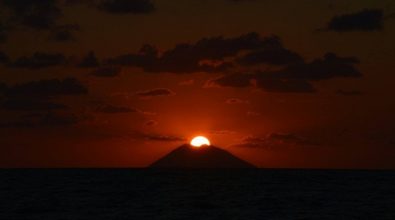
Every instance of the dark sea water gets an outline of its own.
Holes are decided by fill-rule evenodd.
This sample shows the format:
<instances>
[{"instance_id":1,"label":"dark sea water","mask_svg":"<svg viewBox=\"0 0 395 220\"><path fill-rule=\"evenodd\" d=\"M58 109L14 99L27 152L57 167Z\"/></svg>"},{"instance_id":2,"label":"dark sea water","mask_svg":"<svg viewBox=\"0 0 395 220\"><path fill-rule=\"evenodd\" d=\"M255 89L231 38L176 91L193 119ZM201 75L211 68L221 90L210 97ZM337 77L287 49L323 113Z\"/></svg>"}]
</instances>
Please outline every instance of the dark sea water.
<instances>
[{"instance_id":1,"label":"dark sea water","mask_svg":"<svg viewBox=\"0 0 395 220\"><path fill-rule=\"evenodd\" d=\"M15 170L0 170L0 219L195 219L343 219L395 219L395 171L286 170L255 169L247 170L180 170L124 169L19 169Z\"/></svg>"}]
</instances>

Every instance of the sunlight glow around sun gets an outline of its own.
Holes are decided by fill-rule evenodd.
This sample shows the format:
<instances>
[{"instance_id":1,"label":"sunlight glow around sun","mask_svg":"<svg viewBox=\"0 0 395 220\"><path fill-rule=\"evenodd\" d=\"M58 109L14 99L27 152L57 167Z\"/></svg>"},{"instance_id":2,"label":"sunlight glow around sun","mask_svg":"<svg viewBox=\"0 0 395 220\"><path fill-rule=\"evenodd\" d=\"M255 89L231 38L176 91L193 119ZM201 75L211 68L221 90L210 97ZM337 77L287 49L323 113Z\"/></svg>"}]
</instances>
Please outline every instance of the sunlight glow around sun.
<instances>
[{"instance_id":1,"label":"sunlight glow around sun","mask_svg":"<svg viewBox=\"0 0 395 220\"><path fill-rule=\"evenodd\" d=\"M190 145L194 147L199 147L197 148L204 146L204 145L209 146L210 146L210 142L206 137L202 136L197 136L195 137L191 140Z\"/></svg>"}]
</instances>

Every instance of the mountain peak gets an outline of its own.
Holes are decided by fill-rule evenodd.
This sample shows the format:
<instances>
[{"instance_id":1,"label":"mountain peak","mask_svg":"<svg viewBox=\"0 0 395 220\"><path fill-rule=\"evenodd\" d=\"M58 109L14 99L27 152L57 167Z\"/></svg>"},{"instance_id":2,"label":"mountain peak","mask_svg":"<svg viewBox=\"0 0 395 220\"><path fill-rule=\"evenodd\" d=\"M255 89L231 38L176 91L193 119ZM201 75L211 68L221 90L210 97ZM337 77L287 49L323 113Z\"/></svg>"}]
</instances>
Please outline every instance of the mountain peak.
<instances>
[{"instance_id":1,"label":"mountain peak","mask_svg":"<svg viewBox=\"0 0 395 220\"><path fill-rule=\"evenodd\" d=\"M193 147L188 144L184 144L158 160L149 166L155 168L255 168L255 166L243 160L220 148L213 146L203 146L199 148Z\"/></svg>"}]
</instances>

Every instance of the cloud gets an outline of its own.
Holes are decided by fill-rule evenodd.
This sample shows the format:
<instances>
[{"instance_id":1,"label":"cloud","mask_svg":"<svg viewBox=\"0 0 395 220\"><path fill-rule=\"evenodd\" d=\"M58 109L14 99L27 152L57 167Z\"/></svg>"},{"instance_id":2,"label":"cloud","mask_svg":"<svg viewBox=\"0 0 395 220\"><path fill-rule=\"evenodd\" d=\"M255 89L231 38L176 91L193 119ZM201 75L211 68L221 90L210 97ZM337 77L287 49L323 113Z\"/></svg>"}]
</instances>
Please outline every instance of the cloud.
<instances>
[{"instance_id":1,"label":"cloud","mask_svg":"<svg viewBox=\"0 0 395 220\"><path fill-rule=\"evenodd\" d=\"M210 69L208 65L201 65L200 62L204 60L222 60L227 57L235 56L240 52L244 50L250 50L262 47L265 43L265 40L260 38L259 34L255 33L249 33L247 34L232 38L224 38L223 36L207 38L203 38L194 44L179 44L175 46L175 48L165 51L152 66L148 66L144 69L148 72L167 72L180 73L197 72Z\"/></svg>"},{"instance_id":2,"label":"cloud","mask_svg":"<svg viewBox=\"0 0 395 220\"><path fill-rule=\"evenodd\" d=\"M306 138L290 133L272 133L263 137L255 136L248 136L242 139L241 143L236 144L231 146L237 147L252 148L273 149L277 149L281 147L285 147L308 146L315 146L319 145L319 144Z\"/></svg>"},{"instance_id":3,"label":"cloud","mask_svg":"<svg viewBox=\"0 0 395 220\"><path fill-rule=\"evenodd\" d=\"M94 52L92 51L90 51L81 61L78 65L78 67L85 68L91 68L98 67L100 65L98 60Z\"/></svg>"},{"instance_id":4,"label":"cloud","mask_svg":"<svg viewBox=\"0 0 395 220\"><path fill-rule=\"evenodd\" d=\"M153 142L151 141L160 142L184 142L186 139L182 137L175 135L168 135L164 134L156 133L143 132L138 130L133 130L123 131L125 130L117 131L113 129L104 131L96 130L90 130L95 137L119 138L126 139L131 139L141 141L146 141Z\"/></svg>"},{"instance_id":5,"label":"cloud","mask_svg":"<svg viewBox=\"0 0 395 220\"><path fill-rule=\"evenodd\" d=\"M107 105L103 105L96 108L96 112L109 114L126 113L132 113L139 112L138 110L133 108L122 106L117 106L106 104Z\"/></svg>"},{"instance_id":6,"label":"cloud","mask_svg":"<svg viewBox=\"0 0 395 220\"><path fill-rule=\"evenodd\" d=\"M22 68L35 70L49 67L62 65L66 63L66 59L64 55L59 53L48 53L36 52L30 57L25 56L19 58L13 62L9 64L10 67L17 68Z\"/></svg>"},{"instance_id":7,"label":"cloud","mask_svg":"<svg viewBox=\"0 0 395 220\"><path fill-rule=\"evenodd\" d=\"M337 90L336 93L340 95L347 96L360 96L364 94L361 91L357 90Z\"/></svg>"},{"instance_id":8,"label":"cloud","mask_svg":"<svg viewBox=\"0 0 395 220\"><path fill-rule=\"evenodd\" d=\"M67 96L82 95L88 92L87 88L84 86L77 80L73 78L67 78L62 80L56 79L35 81L9 86L0 83L0 93L3 93L3 100L0 101L0 109L11 111L43 111L64 110L68 108L66 105L52 101L59 96Z\"/></svg>"},{"instance_id":9,"label":"cloud","mask_svg":"<svg viewBox=\"0 0 395 220\"><path fill-rule=\"evenodd\" d=\"M92 72L91 75L98 77L114 77L118 76L121 72L121 68L117 67L100 67Z\"/></svg>"},{"instance_id":10,"label":"cloud","mask_svg":"<svg viewBox=\"0 0 395 220\"><path fill-rule=\"evenodd\" d=\"M0 44L5 43L7 40L7 31L5 26L0 22Z\"/></svg>"},{"instance_id":11,"label":"cloud","mask_svg":"<svg viewBox=\"0 0 395 220\"><path fill-rule=\"evenodd\" d=\"M209 85L205 87L227 87L244 88L254 86L261 89L266 92L287 93L311 93L316 91L312 85L308 81L297 79L278 78L276 75L275 77L270 74L261 73L249 74L245 74L239 73L237 74L225 75L219 78L210 81L205 84Z\"/></svg>"},{"instance_id":12,"label":"cloud","mask_svg":"<svg viewBox=\"0 0 395 220\"><path fill-rule=\"evenodd\" d=\"M58 26L53 28L50 32L49 36L49 40L51 40L57 42L72 42L76 41L76 39L74 35L75 32L80 30L80 27L77 25L61 25L63 26Z\"/></svg>"},{"instance_id":13,"label":"cloud","mask_svg":"<svg viewBox=\"0 0 395 220\"><path fill-rule=\"evenodd\" d=\"M114 14L143 14L152 13L155 9L155 7L151 0L101 0L98 5L98 8L103 11Z\"/></svg>"},{"instance_id":14,"label":"cloud","mask_svg":"<svg viewBox=\"0 0 395 220\"><path fill-rule=\"evenodd\" d=\"M255 0L228 0L226 1L238 3L241 2L248 2L257 1Z\"/></svg>"},{"instance_id":15,"label":"cloud","mask_svg":"<svg viewBox=\"0 0 395 220\"><path fill-rule=\"evenodd\" d=\"M243 74L239 73L239 74L226 75L208 82L209 87L213 87L217 86L224 87L247 88L246 87L254 86L263 90L263 91L277 93L311 93L316 91L313 86L308 81L295 79L279 78L268 75L263 73L249 74Z\"/></svg>"},{"instance_id":16,"label":"cloud","mask_svg":"<svg viewBox=\"0 0 395 220\"><path fill-rule=\"evenodd\" d=\"M195 80L194 79L190 79L188 80L182 81L177 84L183 86L193 85L195 82Z\"/></svg>"},{"instance_id":17,"label":"cloud","mask_svg":"<svg viewBox=\"0 0 395 220\"><path fill-rule=\"evenodd\" d=\"M243 88L251 86L253 83L254 75L252 74L246 74L234 73L236 74L231 74L222 76L215 79L210 80L206 83L205 87L209 88L219 86L224 87L228 87Z\"/></svg>"},{"instance_id":18,"label":"cloud","mask_svg":"<svg viewBox=\"0 0 395 220\"><path fill-rule=\"evenodd\" d=\"M84 120L88 119L88 115L77 115L69 111L69 107L67 105L60 103L59 98L63 96L74 96L88 94L88 89L80 82L74 78L66 78L64 79L51 79L27 82L8 86L4 84L0 87L2 87L3 98L0 102L0 109L2 110L16 112L32 112L29 117L15 118L15 116L9 118L3 117L0 122L0 127L25 127L29 128L33 127L52 126L67 126L72 125Z\"/></svg>"},{"instance_id":19,"label":"cloud","mask_svg":"<svg viewBox=\"0 0 395 220\"><path fill-rule=\"evenodd\" d=\"M226 77L222 77L210 82L216 82L205 86L209 87L215 85L225 85L231 87L247 87L251 85L253 80L257 80L260 87L270 92L314 92L315 90L309 81L321 80L339 77L359 77L363 75L353 66L359 62L355 57L340 57L333 53L326 53L323 58L314 59L310 62L305 62L300 55L284 47L279 37L275 36L262 37L258 34L253 32L233 38L218 37L204 38L192 44L185 43L176 45L174 48L167 50L160 54L154 46L148 45L144 45L138 53L122 55L114 58L108 59L106 63L112 65L141 67L145 72L161 72L182 73L207 72L216 72L227 73ZM255 73L247 74L234 74L239 70L241 65L245 70L252 72L257 72L251 66L265 64L272 66L277 66L277 70L270 73L260 74ZM259 73L263 71L258 69Z\"/></svg>"},{"instance_id":20,"label":"cloud","mask_svg":"<svg viewBox=\"0 0 395 220\"><path fill-rule=\"evenodd\" d=\"M145 72L160 72L183 73L206 72L222 72L232 67L233 64L224 60L225 58L234 57L243 51L257 50L273 44L271 38L262 38L256 33L252 32L247 34L236 37L226 38L222 36L206 38L204 38L194 43L182 43L177 45L173 48L165 51L159 55L159 54L156 48L150 45L145 45L138 53L122 55L108 60L109 64L134 66L142 68Z\"/></svg>"},{"instance_id":21,"label":"cloud","mask_svg":"<svg viewBox=\"0 0 395 220\"><path fill-rule=\"evenodd\" d=\"M9 60L9 58L4 52L0 51L0 64L3 63L7 63Z\"/></svg>"},{"instance_id":22,"label":"cloud","mask_svg":"<svg viewBox=\"0 0 395 220\"><path fill-rule=\"evenodd\" d=\"M252 117L258 117L262 115L261 113L253 111L249 111L245 114L247 114L247 116Z\"/></svg>"},{"instance_id":23,"label":"cloud","mask_svg":"<svg viewBox=\"0 0 395 220\"><path fill-rule=\"evenodd\" d=\"M59 22L62 18L63 14L61 6L68 5L66 0L22 0L18 1L10 0L0 0L0 7L5 10L1 12L5 12L3 18L7 20L7 29L17 29L21 26L36 30L49 32L49 40L56 42L68 42L75 41L74 32L80 30L80 26L73 24L63 24ZM0 44L6 40L7 36L0 23Z\"/></svg>"},{"instance_id":24,"label":"cloud","mask_svg":"<svg viewBox=\"0 0 395 220\"><path fill-rule=\"evenodd\" d=\"M174 95L176 94L172 91L166 88L159 88L155 89L144 91L137 92L136 95L141 96L139 97L145 98L161 96L169 96Z\"/></svg>"},{"instance_id":25,"label":"cloud","mask_svg":"<svg viewBox=\"0 0 395 220\"><path fill-rule=\"evenodd\" d=\"M130 66L142 68L146 72L192 73L198 72L215 73L221 73L225 75L205 82L204 87L224 87L245 88L253 86L267 92L276 93L313 93L317 91L313 84L315 81L332 79L341 77L346 78L355 78L362 77L362 73L355 67L360 61L354 57L341 57L333 53L327 53L321 58L316 58L310 61L305 61L301 55L286 48L279 37L274 35L263 37L254 32L238 36L226 38L222 36L205 38L193 43L181 43L172 48L159 53L157 48L151 45L144 45L138 53L132 53L108 59L105 63L114 66Z\"/></svg>"},{"instance_id":26,"label":"cloud","mask_svg":"<svg viewBox=\"0 0 395 220\"><path fill-rule=\"evenodd\" d=\"M383 29L383 21L384 17L382 9L365 9L358 12L336 16L331 19L327 25L326 30L334 31L338 32L357 31L375 31Z\"/></svg>"},{"instance_id":27,"label":"cloud","mask_svg":"<svg viewBox=\"0 0 395 220\"><path fill-rule=\"evenodd\" d=\"M257 87L262 89L263 91L275 93L312 93L316 92L316 90L312 84L307 81L303 80L295 79L283 79L275 78L257 77Z\"/></svg>"},{"instance_id":28,"label":"cloud","mask_svg":"<svg viewBox=\"0 0 395 220\"><path fill-rule=\"evenodd\" d=\"M226 38L222 36L208 38L204 38L194 43L188 43L178 44L173 48L160 53L154 46L148 45L144 45L138 53L122 55L117 57L108 59L105 63L115 66L130 66L142 68L146 72L166 72L175 73L214 72L226 74L221 77L207 81L204 87L228 87L243 88L255 86L267 92L312 93L316 91L312 82L320 80L326 80L339 77L356 78L362 76L361 72L354 66L360 62L354 57L341 57L333 53L327 53L321 58L316 58L309 62L305 61L300 55L284 47L280 38L274 35L266 37L262 37L256 33L252 32L236 37ZM276 66L273 71L267 71L270 67L263 70L260 64L265 64L269 66Z\"/></svg>"},{"instance_id":29,"label":"cloud","mask_svg":"<svg viewBox=\"0 0 395 220\"><path fill-rule=\"evenodd\" d=\"M0 82L0 98L1 96L1 95L5 93L8 88L7 84L2 82Z\"/></svg>"},{"instance_id":30,"label":"cloud","mask_svg":"<svg viewBox=\"0 0 395 220\"><path fill-rule=\"evenodd\" d=\"M271 141L284 143L288 143L298 145L317 145L317 144L311 141L306 138L299 136L295 134L289 133L270 133L266 138L267 141ZM250 140L251 142L251 139Z\"/></svg>"},{"instance_id":31,"label":"cloud","mask_svg":"<svg viewBox=\"0 0 395 220\"><path fill-rule=\"evenodd\" d=\"M86 116L80 116L73 114L67 113L63 114L55 113L52 112L45 115L41 118L40 123L41 125L52 126L67 126L79 123L80 122L87 119Z\"/></svg>"},{"instance_id":32,"label":"cloud","mask_svg":"<svg viewBox=\"0 0 395 220\"><path fill-rule=\"evenodd\" d=\"M317 92L311 82L321 80L326 80L339 77L354 78L361 77L362 75L354 65L359 61L353 57L340 57L332 53L327 53L323 58L315 59L308 63L303 62L291 64L281 69L270 72L264 72L258 71L254 73L247 74L239 73L225 75L215 79L210 80L206 83L206 87L213 87L217 86L224 87L229 87L242 88L254 86L267 92L304 93L310 93Z\"/></svg>"},{"instance_id":33,"label":"cloud","mask_svg":"<svg viewBox=\"0 0 395 220\"><path fill-rule=\"evenodd\" d=\"M154 141L171 142L176 142L185 141L185 138L176 136L169 135L157 134L141 133L137 133L137 138L150 141Z\"/></svg>"},{"instance_id":34,"label":"cloud","mask_svg":"<svg viewBox=\"0 0 395 220\"><path fill-rule=\"evenodd\" d=\"M48 127L56 127L71 126L77 124L81 122L89 119L89 117L82 115L78 115L73 113L63 112L62 113L58 112L50 112L43 114L37 113L39 114L31 114L20 118L16 120L0 121L0 128L8 128L12 127L23 128Z\"/></svg>"},{"instance_id":35,"label":"cloud","mask_svg":"<svg viewBox=\"0 0 395 220\"><path fill-rule=\"evenodd\" d=\"M237 104L235 105L244 104L249 104L249 101L248 100L244 100L236 98L230 98L228 99L227 99L225 103L228 104L233 105Z\"/></svg>"},{"instance_id":36,"label":"cloud","mask_svg":"<svg viewBox=\"0 0 395 220\"><path fill-rule=\"evenodd\" d=\"M229 130L213 130L209 131L210 134L215 135L228 135L237 133L237 132Z\"/></svg>"},{"instance_id":37,"label":"cloud","mask_svg":"<svg viewBox=\"0 0 395 220\"><path fill-rule=\"evenodd\" d=\"M277 65L284 65L288 64L293 63L303 62L303 58L297 53L285 48L282 43L280 38L277 36L270 36L263 39L264 44L261 49L252 51L237 59L237 63L244 65L266 64Z\"/></svg>"},{"instance_id":38,"label":"cloud","mask_svg":"<svg viewBox=\"0 0 395 220\"><path fill-rule=\"evenodd\" d=\"M132 53L118 56L114 58L111 58L107 60L107 64L114 65L128 66L132 66L144 68L148 66L152 65L156 62L158 54L157 50L154 46L146 44L148 45L143 45L139 52L135 54Z\"/></svg>"},{"instance_id":39,"label":"cloud","mask_svg":"<svg viewBox=\"0 0 395 220\"><path fill-rule=\"evenodd\" d=\"M2 0L1 4L12 12L11 20L25 26L35 29L42 30L46 30L50 29L56 25L57 20L61 17L62 13L58 6L57 1L51 0L39 0L41 1L31 0L16 1L12 0Z\"/></svg>"},{"instance_id":40,"label":"cloud","mask_svg":"<svg viewBox=\"0 0 395 220\"><path fill-rule=\"evenodd\" d=\"M0 109L8 110L9 111L47 111L56 110L67 109L67 106L62 104L54 103L54 102L38 100L26 98L9 98L2 102L0 102Z\"/></svg>"},{"instance_id":41,"label":"cloud","mask_svg":"<svg viewBox=\"0 0 395 220\"><path fill-rule=\"evenodd\" d=\"M145 126L152 127L158 125L158 122L154 120L148 120L150 121L146 121L144 124Z\"/></svg>"},{"instance_id":42,"label":"cloud","mask_svg":"<svg viewBox=\"0 0 395 220\"><path fill-rule=\"evenodd\" d=\"M291 79L311 80L313 81L320 80L324 80L339 77L361 77L362 75L358 69L354 65L359 63L358 59L354 57L340 57L333 53L326 53L323 58L315 59L309 63L301 63L289 65L288 67L281 71L275 73L272 75L277 75L277 77Z\"/></svg>"},{"instance_id":43,"label":"cloud","mask_svg":"<svg viewBox=\"0 0 395 220\"><path fill-rule=\"evenodd\" d=\"M88 90L81 82L74 78L66 78L61 80L59 79L52 79L36 81L29 82L15 85L8 88L5 93L7 97L24 97L45 98L58 96L73 95L80 95L87 94Z\"/></svg>"}]
</instances>

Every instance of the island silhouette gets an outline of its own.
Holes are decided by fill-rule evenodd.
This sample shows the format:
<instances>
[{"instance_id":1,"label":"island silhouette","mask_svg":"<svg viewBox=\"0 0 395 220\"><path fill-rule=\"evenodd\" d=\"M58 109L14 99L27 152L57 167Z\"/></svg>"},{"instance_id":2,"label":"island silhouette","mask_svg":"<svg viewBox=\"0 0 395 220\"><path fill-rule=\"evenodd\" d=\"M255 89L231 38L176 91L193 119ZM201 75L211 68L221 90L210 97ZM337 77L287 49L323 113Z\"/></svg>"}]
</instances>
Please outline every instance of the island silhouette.
<instances>
[{"instance_id":1,"label":"island silhouette","mask_svg":"<svg viewBox=\"0 0 395 220\"><path fill-rule=\"evenodd\" d=\"M204 146L197 148L192 146L188 144L184 144L169 153L163 157L153 163L148 167L155 168L256 168L255 166L235 156L227 151L215 146Z\"/></svg>"}]
</instances>

